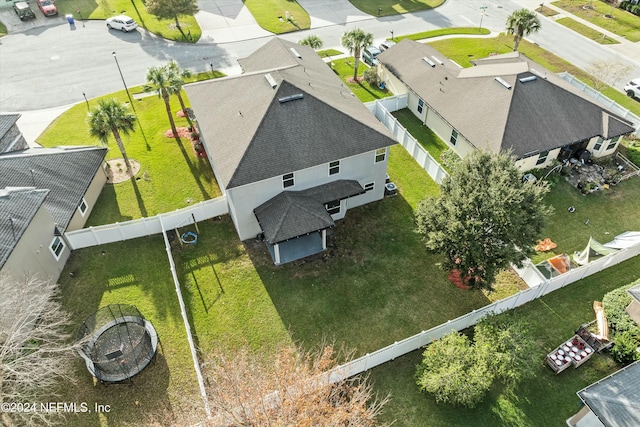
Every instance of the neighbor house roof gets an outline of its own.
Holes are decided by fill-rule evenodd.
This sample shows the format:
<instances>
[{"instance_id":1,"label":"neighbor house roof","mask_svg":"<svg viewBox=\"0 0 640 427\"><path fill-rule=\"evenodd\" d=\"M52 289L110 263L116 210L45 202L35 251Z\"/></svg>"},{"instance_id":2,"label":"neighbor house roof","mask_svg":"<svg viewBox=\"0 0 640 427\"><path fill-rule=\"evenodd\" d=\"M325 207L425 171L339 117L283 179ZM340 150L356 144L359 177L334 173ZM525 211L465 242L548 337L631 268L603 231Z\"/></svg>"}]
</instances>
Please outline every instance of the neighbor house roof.
<instances>
[{"instance_id":1,"label":"neighbor house roof","mask_svg":"<svg viewBox=\"0 0 640 427\"><path fill-rule=\"evenodd\" d=\"M334 222L324 205L332 201L336 201L364 193L362 186L356 180L338 180L301 191L284 191L256 208L254 212L264 233L266 241L271 244L282 242L290 239L335 226Z\"/></svg>"},{"instance_id":2,"label":"neighbor house roof","mask_svg":"<svg viewBox=\"0 0 640 427\"><path fill-rule=\"evenodd\" d=\"M461 68L429 45L405 39L377 56L381 63L429 105L476 148L495 152L511 149L520 158L576 142L586 141L595 136L601 136L606 139L635 131L628 122L596 103L571 85L518 52L514 52L474 61L475 67ZM428 58L430 64L422 58Z\"/></svg>"},{"instance_id":3,"label":"neighbor house roof","mask_svg":"<svg viewBox=\"0 0 640 427\"><path fill-rule=\"evenodd\" d=\"M5 136L5 135L17 121L21 116L20 114L0 114L0 139Z\"/></svg>"},{"instance_id":4,"label":"neighbor house roof","mask_svg":"<svg viewBox=\"0 0 640 427\"><path fill-rule=\"evenodd\" d=\"M0 188L9 187L32 187L51 190L45 202L45 207L60 229L64 231L68 225L94 177L102 165L107 152L107 147L82 147L31 148L18 152L13 152L0 155Z\"/></svg>"},{"instance_id":5,"label":"neighbor house roof","mask_svg":"<svg viewBox=\"0 0 640 427\"><path fill-rule=\"evenodd\" d=\"M606 427L623 427L640 425L640 360L623 368L578 392L579 396L589 408Z\"/></svg>"},{"instance_id":6,"label":"neighbor house roof","mask_svg":"<svg viewBox=\"0 0 640 427\"><path fill-rule=\"evenodd\" d=\"M12 139L11 135L7 136L7 134L16 123L21 116L20 114L0 114L0 153L26 148L26 142L21 135L15 135Z\"/></svg>"},{"instance_id":7,"label":"neighbor house roof","mask_svg":"<svg viewBox=\"0 0 640 427\"><path fill-rule=\"evenodd\" d=\"M213 160L217 178L224 189L240 186L393 145L395 141L387 130L352 93L312 49L276 38L272 40L248 58L239 61L247 74L186 85L185 88L196 115L207 148Z\"/></svg>"},{"instance_id":8,"label":"neighbor house roof","mask_svg":"<svg viewBox=\"0 0 640 427\"><path fill-rule=\"evenodd\" d=\"M50 191L45 189L25 188L10 188L0 189L0 268L2 268L13 250L36 214L44 202Z\"/></svg>"}]
</instances>

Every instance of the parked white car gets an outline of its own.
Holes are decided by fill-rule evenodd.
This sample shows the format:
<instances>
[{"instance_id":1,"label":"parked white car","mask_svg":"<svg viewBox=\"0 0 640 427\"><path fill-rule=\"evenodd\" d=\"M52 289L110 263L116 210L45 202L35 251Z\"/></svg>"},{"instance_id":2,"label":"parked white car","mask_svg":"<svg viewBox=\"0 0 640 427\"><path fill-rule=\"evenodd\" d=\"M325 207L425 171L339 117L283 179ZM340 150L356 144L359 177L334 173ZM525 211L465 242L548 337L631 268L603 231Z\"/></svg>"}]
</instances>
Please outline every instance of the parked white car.
<instances>
[{"instance_id":1,"label":"parked white car","mask_svg":"<svg viewBox=\"0 0 640 427\"><path fill-rule=\"evenodd\" d=\"M106 24L109 29L122 30L120 31L127 32L136 29L138 25L134 19L128 16L124 15L119 15L106 19Z\"/></svg>"},{"instance_id":2,"label":"parked white car","mask_svg":"<svg viewBox=\"0 0 640 427\"><path fill-rule=\"evenodd\" d=\"M625 93L630 97L635 98L640 100L640 78L636 78L636 79L631 80L624 88Z\"/></svg>"}]
</instances>

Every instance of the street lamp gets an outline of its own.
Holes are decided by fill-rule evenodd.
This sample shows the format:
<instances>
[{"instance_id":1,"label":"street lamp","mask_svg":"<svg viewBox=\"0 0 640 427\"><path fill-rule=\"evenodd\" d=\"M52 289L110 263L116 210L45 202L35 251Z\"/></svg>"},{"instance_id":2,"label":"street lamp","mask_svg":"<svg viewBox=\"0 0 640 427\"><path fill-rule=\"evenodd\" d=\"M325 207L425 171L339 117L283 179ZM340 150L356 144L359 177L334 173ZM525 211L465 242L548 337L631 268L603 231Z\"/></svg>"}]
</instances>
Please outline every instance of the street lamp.
<instances>
[{"instance_id":1,"label":"street lamp","mask_svg":"<svg viewBox=\"0 0 640 427\"><path fill-rule=\"evenodd\" d=\"M116 53L115 50L112 54L116 63L117 67L123 83L126 92L131 105L134 112L136 112L134 104L133 104L131 96L129 92L122 73L119 63L117 59Z\"/></svg>"},{"instance_id":2,"label":"street lamp","mask_svg":"<svg viewBox=\"0 0 640 427\"><path fill-rule=\"evenodd\" d=\"M391 40L394 41L394 30L390 30L391 36Z\"/></svg>"},{"instance_id":3,"label":"street lamp","mask_svg":"<svg viewBox=\"0 0 640 427\"><path fill-rule=\"evenodd\" d=\"M87 109L90 110L90 108L85 92L82 92L84 98L87 106Z\"/></svg>"},{"instance_id":4,"label":"street lamp","mask_svg":"<svg viewBox=\"0 0 640 427\"><path fill-rule=\"evenodd\" d=\"M480 21L479 30L483 29L482 28L482 23L485 11L487 8L486 6L482 6L481 8L480 6L481 13L481 17Z\"/></svg>"}]
</instances>

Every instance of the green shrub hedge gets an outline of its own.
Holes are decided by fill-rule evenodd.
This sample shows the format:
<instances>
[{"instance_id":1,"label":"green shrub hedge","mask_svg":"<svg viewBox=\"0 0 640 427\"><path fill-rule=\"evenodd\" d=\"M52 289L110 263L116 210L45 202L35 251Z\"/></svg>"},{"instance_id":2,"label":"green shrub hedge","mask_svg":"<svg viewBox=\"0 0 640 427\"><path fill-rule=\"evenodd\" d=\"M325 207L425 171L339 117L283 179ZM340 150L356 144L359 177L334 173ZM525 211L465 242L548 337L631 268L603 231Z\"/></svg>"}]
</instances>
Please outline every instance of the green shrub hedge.
<instances>
[{"instance_id":1,"label":"green shrub hedge","mask_svg":"<svg viewBox=\"0 0 640 427\"><path fill-rule=\"evenodd\" d=\"M638 327L634 320L626 313L625 308L631 303L632 298L626 291L630 288L640 283L640 280L639 280L614 290L604 295L602 302L604 310L608 320L610 328L614 330L616 334L621 334L626 331L638 329Z\"/></svg>"},{"instance_id":2,"label":"green shrub hedge","mask_svg":"<svg viewBox=\"0 0 640 427\"><path fill-rule=\"evenodd\" d=\"M620 8L624 10L628 11L635 15L640 16L640 4L633 4L629 1L625 1L620 4Z\"/></svg>"}]
</instances>

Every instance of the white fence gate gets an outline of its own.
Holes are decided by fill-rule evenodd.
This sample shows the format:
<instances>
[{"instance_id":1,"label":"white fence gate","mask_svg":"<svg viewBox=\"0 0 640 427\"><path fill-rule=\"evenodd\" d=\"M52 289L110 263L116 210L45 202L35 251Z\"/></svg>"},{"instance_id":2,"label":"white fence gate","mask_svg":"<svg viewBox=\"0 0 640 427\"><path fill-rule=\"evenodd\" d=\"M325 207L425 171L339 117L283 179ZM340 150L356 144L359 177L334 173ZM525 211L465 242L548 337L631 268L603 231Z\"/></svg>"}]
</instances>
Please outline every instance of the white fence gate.
<instances>
[{"instance_id":1,"label":"white fence gate","mask_svg":"<svg viewBox=\"0 0 640 427\"><path fill-rule=\"evenodd\" d=\"M162 224L168 229L179 227L229 213L225 195L215 199L207 200L194 205L171 212L163 213L153 217L144 218L118 223L86 228L65 233L66 238L72 250L93 246L132 239L162 233Z\"/></svg>"}]
</instances>

